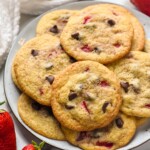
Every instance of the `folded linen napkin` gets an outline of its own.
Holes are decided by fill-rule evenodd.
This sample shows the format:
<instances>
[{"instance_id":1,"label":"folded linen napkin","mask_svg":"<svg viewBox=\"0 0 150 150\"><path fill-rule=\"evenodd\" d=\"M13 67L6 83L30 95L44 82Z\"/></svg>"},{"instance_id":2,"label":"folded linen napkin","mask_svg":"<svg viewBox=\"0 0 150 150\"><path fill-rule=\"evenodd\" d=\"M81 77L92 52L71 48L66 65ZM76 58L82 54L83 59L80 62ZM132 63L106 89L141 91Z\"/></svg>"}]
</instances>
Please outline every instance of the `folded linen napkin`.
<instances>
[{"instance_id":1,"label":"folded linen napkin","mask_svg":"<svg viewBox=\"0 0 150 150\"><path fill-rule=\"evenodd\" d=\"M12 42L16 36L18 32L19 28L19 20L20 16L19 11L19 4L18 0L4 0L6 1L1 1L0 6L0 38L0 68L1 68L7 56Z\"/></svg>"}]
</instances>

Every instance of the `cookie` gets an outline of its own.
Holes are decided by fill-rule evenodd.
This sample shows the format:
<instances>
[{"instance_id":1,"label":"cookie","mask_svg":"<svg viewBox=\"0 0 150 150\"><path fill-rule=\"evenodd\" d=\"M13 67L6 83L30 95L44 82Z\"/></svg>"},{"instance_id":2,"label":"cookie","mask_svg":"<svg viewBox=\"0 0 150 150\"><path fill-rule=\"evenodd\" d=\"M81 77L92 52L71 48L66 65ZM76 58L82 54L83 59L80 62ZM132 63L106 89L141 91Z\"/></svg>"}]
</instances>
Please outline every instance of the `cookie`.
<instances>
[{"instance_id":1,"label":"cookie","mask_svg":"<svg viewBox=\"0 0 150 150\"><path fill-rule=\"evenodd\" d=\"M60 128L60 126L58 122L54 117L52 111L50 107L43 106L39 104L33 100L25 94L23 94L19 97L18 104L18 111L20 116L24 123L36 132L48 138L59 140L65 140L64 134L62 132Z\"/></svg>"},{"instance_id":2,"label":"cookie","mask_svg":"<svg viewBox=\"0 0 150 150\"><path fill-rule=\"evenodd\" d=\"M150 40L148 39L147 39L145 44L144 51L148 53L150 53Z\"/></svg>"},{"instance_id":3,"label":"cookie","mask_svg":"<svg viewBox=\"0 0 150 150\"><path fill-rule=\"evenodd\" d=\"M102 7L101 9L95 9L87 10L86 12L86 8L77 13L69 19L68 23L64 29L61 35L61 42L63 47L67 53L73 57L78 60L91 60L99 62L103 64L111 63L112 62L119 59L128 53L131 47L131 44L133 36L133 28L131 24L131 22L129 18L125 13L120 15L116 15L115 13L110 10Z\"/></svg>"},{"instance_id":4,"label":"cookie","mask_svg":"<svg viewBox=\"0 0 150 150\"><path fill-rule=\"evenodd\" d=\"M145 34L144 29L142 25L138 19L129 11L125 8L118 5L110 4L100 4L98 5L93 5L86 8L84 9L87 11L92 9L96 10L94 9L108 9L110 10L116 15L126 14L130 20L133 27L134 32L134 36L133 37L131 50L136 51L136 50L138 51L143 50L145 42Z\"/></svg>"},{"instance_id":5,"label":"cookie","mask_svg":"<svg viewBox=\"0 0 150 150\"><path fill-rule=\"evenodd\" d=\"M52 89L53 87L51 105L55 116L60 123L64 126L70 129L78 131L86 131L95 129L99 127L103 127L107 125L115 118L118 113L121 104L120 93L120 86L116 77L114 73L109 70L104 66L98 62L90 61L80 61L82 62L77 62L69 66L62 72L57 76L53 84Z\"/></svg>"},{"instance_id":6,"label":"cookie","mask_svg":"<svg viewBox=\"0 0 150 150\"><path fill-rule=\"evenodd\" d=\"M121 109L125 114L140 117L150 117L150 60L150 54L144 53L146 52L137 51L133 51L130 53L124 58L110 65L109 64L109 69L112 69L116 74L120 81L120 83L122 90L122 95L123 103Z\"/></svg>"},{"instance_id":7,"label":"cookie","mask_svg":"<svg viewBox=\"0 0 150 150\"><path fill-rule=\"evenodd\" d=\"M137 127L139 127L145 124L148 120L148 118L144 118L136 117L136 123Z\"/></svg>"},{"instance_id":8,"label":"cookie","mask_svg":"<svg viewBox=\"0 0 150 150\"><path fill-rule=\"evenodd\" d=\"M111 124L104 128L97 129L92 131L86 131L78 132L62 127L62 129L64 133L67 140L68 141L72 144L77 146L85 150L115 150L119 148L124 146L130 142L134 135L136 131L136 126L135 119L132 117L127 116L121 113L120 112L116 118Z\"/></svg>"},{"instance_id":9,"label":"cookie","mask_svg":"<svg viewBox=\"0 0 150 150\"><path fill-rule=\"evenodd\" d=\"M13 63L11 71L12 79L14 83L17 87L17 88L21 90L21 88L18 83L15 72L14 67L14 63Z\"/></svg>"},{"instance_id":10,"label":"cookie","mask_svg":"<svg viewBox=\"0 0 150 150\"><path fill-rule=\"evenodd\" d=\"M40 20L37 26L36 31L36 35L38 36L42 35L46 33L46 34L50 34L55 36L59 36L58 37L62 34L61 33L66 25L70 17L70 16L74 15L77 11L73 10L55 10L57 11L50 12L44 15Z\"/></svg>"},{"instance_id":11,"label":"cookie","mask_svg":"<svg viewBox=\"0 0 150 150\"><path fill-rule=\"evenodd\" d=\"M27 42L19 51L17 57L16 56L17 61L15 64L15 71L17 80L20 86L24 93L25 93L35 100L40 104L50 106L51 94L52 89L51 89L53 81L55 80L55 76L65 68L69 65L70 65L72 60L70 58L64 51L61 46L58 38L50 35L45 35L37 37L34 38Z\"/></svg>"}]
</instances>

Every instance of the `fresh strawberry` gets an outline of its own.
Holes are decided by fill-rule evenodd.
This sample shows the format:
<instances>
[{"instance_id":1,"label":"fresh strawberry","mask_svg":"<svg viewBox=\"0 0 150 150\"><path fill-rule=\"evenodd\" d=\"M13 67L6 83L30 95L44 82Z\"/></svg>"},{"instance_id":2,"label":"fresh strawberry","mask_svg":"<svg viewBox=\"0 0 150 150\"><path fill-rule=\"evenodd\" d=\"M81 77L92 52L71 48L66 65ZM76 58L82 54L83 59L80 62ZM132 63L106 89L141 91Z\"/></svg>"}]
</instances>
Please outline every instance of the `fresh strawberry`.
<instances>
[{"instance_id":1,"label":"fresh strawberry","mask_svg":"<svg viewBox=\"0 0 150 150\"><path fill-rule=\"evenodd\" d=\"M149 16L150 16L150 1L148 0L130 0L138 9Z\"/></svg>"},{"instance_id":2,"label":"fresh strawberry","mask_svg":"<svg viewBox=\"0 0 150 150\"><path fill-rule=\"evenodd\" d=\"M4 110L0 110L0 150L16 150L16 139L14 126L13 121L9 113ZM0 105L4 104L6 102L1 102Z\"/></svg>"},{"instance_id":3,"label":"fresh strawberry","mask_svg":"<svg viewBox=\"0 0 150 150\"><path fill-rule=\"evenodd\" d=\"M44 146L45 142L41 142L39 145L34 141L32 141L32 144L30 144L24 147L22 150L42 150L42 149Z\"/></svg>"}]
</instances>

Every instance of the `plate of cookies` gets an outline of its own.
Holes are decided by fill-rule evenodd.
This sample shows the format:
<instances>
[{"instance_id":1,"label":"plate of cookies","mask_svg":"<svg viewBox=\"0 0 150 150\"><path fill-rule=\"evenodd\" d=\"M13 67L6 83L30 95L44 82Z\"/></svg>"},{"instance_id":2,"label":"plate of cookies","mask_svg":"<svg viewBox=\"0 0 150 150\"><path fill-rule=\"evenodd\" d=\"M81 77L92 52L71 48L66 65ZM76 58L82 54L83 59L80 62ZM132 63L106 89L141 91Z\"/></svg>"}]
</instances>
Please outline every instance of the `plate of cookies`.
<instances>
[{"instance_id":1,"label":"plate of cookies","mask_svg":"<svg viewBox=\"0 0 150 150\"><path fill-rule=\"evenodd\" d=\"M114 4L109 0L102 2L91 1L77 2L62 6L52 10L36 18L24 28L15 41L8 56L5 68L4 79L5 93L9 104L15 115L24 127L28 129L33 134L40 139L53 146L67 150L113 150L117 149L122 150L132 149L149 140L150 138L150 123L149 119L150 115L150 45L148 38L150 38L150 21L149 17L136 10L131 9L123 6Z\"/></svg>"}]
</instances>

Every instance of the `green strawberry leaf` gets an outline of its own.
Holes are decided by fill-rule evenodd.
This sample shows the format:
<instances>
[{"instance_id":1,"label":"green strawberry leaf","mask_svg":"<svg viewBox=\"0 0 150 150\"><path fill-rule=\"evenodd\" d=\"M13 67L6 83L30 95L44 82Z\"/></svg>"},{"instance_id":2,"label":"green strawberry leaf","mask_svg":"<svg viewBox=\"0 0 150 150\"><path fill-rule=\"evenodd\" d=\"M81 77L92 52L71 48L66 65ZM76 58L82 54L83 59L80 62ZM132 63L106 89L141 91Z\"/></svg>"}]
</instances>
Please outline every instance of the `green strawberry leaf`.
<instances>
[{"instance_id":1,"label":"green strawberry leaf","mask_svg":"<svg viewBox=\"0 0 150 150\"><path fill-rule=\"evenodd\" d=\"M42 149L44 147L45 143L43 140L39 145L40 148Z\"/></svg>"}]
</instances>

